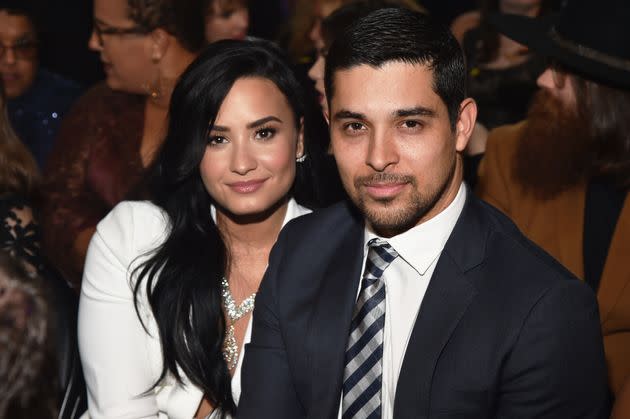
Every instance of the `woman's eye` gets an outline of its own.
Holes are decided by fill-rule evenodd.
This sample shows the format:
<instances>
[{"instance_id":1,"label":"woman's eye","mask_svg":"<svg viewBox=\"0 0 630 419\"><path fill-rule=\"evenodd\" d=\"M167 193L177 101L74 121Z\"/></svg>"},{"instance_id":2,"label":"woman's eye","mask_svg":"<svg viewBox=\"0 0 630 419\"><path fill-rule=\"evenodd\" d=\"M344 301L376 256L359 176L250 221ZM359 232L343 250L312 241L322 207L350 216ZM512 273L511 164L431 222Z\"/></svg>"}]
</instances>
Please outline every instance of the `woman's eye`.
<instances>
[{"instance_id":1,"label":"woman's eye","mask_svg":"<svg viewBox=\"0 0 630 419\"><path fill-rule=\"evenodd\" d=\"M258 130L256 133L256 138L261 139L268 139L272 138L275 134L277 130L270 128L265 128Z\"/></svg>"},{"instance_id":2,"label":"woman's eye","mask_svg":"<svg viewBox=\"0 0 630 419\"><path fill-rule=\"evenodd\" d=\"M227 139L225 137L217 136L209 136L208 140L208 144L211 145L219 145L227 143Z\"/></svg>"}]
</instances>

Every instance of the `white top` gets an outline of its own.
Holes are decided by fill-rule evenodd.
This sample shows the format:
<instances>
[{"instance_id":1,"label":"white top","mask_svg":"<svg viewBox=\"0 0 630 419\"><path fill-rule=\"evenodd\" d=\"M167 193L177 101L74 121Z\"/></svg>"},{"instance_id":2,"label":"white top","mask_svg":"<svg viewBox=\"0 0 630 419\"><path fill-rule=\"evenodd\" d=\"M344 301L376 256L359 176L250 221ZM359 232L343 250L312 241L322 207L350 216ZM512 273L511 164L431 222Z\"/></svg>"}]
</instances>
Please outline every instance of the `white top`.
<instances>
[{"instance_id":1,"label":"white top","mask_svg":"<svg viewBox=\"0 0 630 419\"><path fill-rule=\"evenodd\" d=\"M383 419L393 419L393 413L397 382L408 343L423 299L440 255L463 209L466 197L466 189L463 183L452 203L435 217L401 234L385 240L398 252L399 256L388 266L383 275L386 291L386 306L382 371L383 371L381 398ZM368 251L367 241L378 236L366 228L364 236L364 269ZM341 418L341 408L338 416ZM357 295L360 291L360 284Z\"/></svg>"},{"instance_id":2,"label":"white top","mask_svg":"<svg viewBox=\"0 0 630 419\"><path fill-rule=\"evenodd\" d=\"M178 384L172 376L168 376L156 389L146 393L158 379L162 370L162 357L156 324L144 294L140 302L140 312L149 334L143 328L134 309L133 294L129 274L144 259L142 255L158 246L165 238L168 230L168 223L161 209L148 202L122 202L115 207L98 225L89 247L84 272L80 300L78 326L79 348L88 391L88 410L82 418L160 418L189 419L194 416L203 397L202 391L191 384L183 374L184 385ZM290 199L283 225L292 219L311 211ZM239 360L232 380L232 389L235 402L240 398L240 375L243 351L241 347ZM251 319L243 344L249 342L251 335Z\"/></svg>"}]
</instances>

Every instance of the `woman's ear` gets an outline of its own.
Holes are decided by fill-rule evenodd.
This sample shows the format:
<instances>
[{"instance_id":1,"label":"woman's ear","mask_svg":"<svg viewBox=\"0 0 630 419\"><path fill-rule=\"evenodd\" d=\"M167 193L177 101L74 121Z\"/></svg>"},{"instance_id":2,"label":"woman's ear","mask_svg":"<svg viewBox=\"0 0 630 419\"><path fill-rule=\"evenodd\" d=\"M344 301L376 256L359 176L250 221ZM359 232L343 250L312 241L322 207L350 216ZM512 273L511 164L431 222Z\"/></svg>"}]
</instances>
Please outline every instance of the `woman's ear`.
<instances>
[{"instance_id":1,"label":"woman's ear","mask_svg":"<svg viewBox=\"0 0 630 419\"><path fill-rule=\"evenodd\" d=\"M170 36L165 30L161 28L157 28L150 32L151 46L151 57L154 62L159 62L165 55L170 43Z\"/></svg>"},{"instance_id":2,"label":"woman's ear","mask_svg":"<svg viewBox=\"0 0 630 419\"><path fill-rule=\"evenodd\" d=\"M302 117L299 122L298 136L297 140L296 155L296 159L303 157L305 155L304 134L304 118Z\"/></svg>"}]
</instances>

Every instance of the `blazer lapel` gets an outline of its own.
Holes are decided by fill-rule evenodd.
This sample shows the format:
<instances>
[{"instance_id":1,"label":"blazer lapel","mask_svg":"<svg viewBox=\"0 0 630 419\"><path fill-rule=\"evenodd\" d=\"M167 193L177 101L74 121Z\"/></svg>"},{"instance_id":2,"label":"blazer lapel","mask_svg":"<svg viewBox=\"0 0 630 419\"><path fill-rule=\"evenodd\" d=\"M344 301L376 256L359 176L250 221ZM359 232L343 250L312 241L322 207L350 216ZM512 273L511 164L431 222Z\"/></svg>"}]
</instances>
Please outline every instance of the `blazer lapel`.
<instances>
[{"instance_id":1,"label":"blazer lapel","mask_svg":"<svg viewBox=\"0 0 630 419\"><path fill-rule=\"evenodd\" d=\"M626 198L613 235L602 275L599 289L597 294L600 312L600 319L603 325L624 289L630 282L630 275L628 267L628 258L630 254L630 242L628 239L630 236L630 193Z\"/></svg>"},{"instance_id":2,"label":"blazer lapel","mask_svg":"<svg viewBox=\"0 0 630 419\"><path fill-rule=\"evenodd\" d=\"M556 199L554 222L546 227L554 229L559 251L557 259L562 262L564 266L580 279L584 278L583 240L584 228L584 214L586 195L586 185L579 185L579 186L563 193L564 194Z\"/></svg>"},{"instance_id":3,"label":"blazer lapel","mask_svg":"<svg viewBox=\"0 0 630 419\"><path fill-rule=\"evenodd\" d=\"M310 419L337 418L340 400L345 359L345 350L362 268L363 254L363 225L356 223L344 237L336 252L335 257L324 271L321 288L315 306L308 334L308 348L314 348L310 361L313 387L312 392L311 408L307 415Z\"/></svg>"},{"instance_id":4,"label":"blazer lapel","mask_svg":"<svg viewBox=\"0 0 630 419\"><path fill-rule=\"evenodd\" d=\"M467 203L444 249L435 269L422 303L407 347L398 382L394 406L394 416L398 419L427 418L429 414L431 385L433 374L442 350L476 294L475 286L466 278L465 272L483 262L486 234L477 212L480 204L469 192Z\"/></svg>"}]
</instances>

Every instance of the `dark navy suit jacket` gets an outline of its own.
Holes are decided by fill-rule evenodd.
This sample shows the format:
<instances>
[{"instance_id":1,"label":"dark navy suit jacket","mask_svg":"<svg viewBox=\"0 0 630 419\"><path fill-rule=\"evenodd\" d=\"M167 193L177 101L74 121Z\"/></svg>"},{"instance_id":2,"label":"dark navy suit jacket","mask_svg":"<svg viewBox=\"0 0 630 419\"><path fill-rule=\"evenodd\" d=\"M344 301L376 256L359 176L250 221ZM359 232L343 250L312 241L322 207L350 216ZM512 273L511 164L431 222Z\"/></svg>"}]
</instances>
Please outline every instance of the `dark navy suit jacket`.
<instances>
[{"instance_id":1,"label":"dark navy suit jacket","mask_svg":"<svg viewBox=\"0 0 630 419\"><path fill-rule=\"evenodd\" d=\"M469 192L464 209L440 257L421 305L404 358L398 382L394 408L394 418L510 418L608 418L609 404L606 369L596 298L590 289L520 233L513 223L497 210L476 198ZM336 419L340 401L345 349L362 268L364 223L351 207L343 203L294 220L284 228L271 254L269 266L256 299L251 343L247 345L242 373L242 391L238 415L239 419Z\"/></svg>"}]
</instances>

